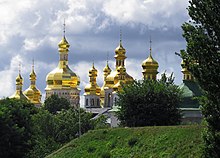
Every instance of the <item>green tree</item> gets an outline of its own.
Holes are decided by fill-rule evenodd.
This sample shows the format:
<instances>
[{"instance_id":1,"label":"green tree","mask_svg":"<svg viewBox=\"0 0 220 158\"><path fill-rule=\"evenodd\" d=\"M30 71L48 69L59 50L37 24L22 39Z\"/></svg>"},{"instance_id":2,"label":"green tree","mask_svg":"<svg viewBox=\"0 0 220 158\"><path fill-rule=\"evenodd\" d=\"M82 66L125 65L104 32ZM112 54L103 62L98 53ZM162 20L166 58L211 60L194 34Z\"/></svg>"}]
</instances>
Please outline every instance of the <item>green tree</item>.
<instances>
[{"instance_id":1,"label":"green tree","mask_svg":"<svg viewBox=\"0 0 220 158\"><path fill-rule=\"evenodd\" d=\"M58 113L56 115L52 114L46 110L42 109L39 113L33 116L32 119L34 126L33 128L32 143L34 145L33 149L29 152L28 157L34 157L32 158L39 157L44 157L49 154L58 149L63 145L73 139L77 137L79 132L79 111L75 109L71 108L67 110L62 110ZM94 123L91 119L93 114L87 113L82 109L81 108L80 113L81 133L83 134L89 130L94 128Z\"/></svg>"},{"instance_id":2,"label":"green tree","mask_svg":"<svg viewBox=\"0 0 220 158\"><path fill-rule=\"evenodd\" d=\"M220 157L220 92L220 40L220 2L217 0L191 0L188 9L189 14L193 21L186 23L184 23L182 27L184 32L183 35L186 40L187 44L186 50L181 50L181 55L187 66L189 70L197 80L201 88L204 90L205 96L200 99L202 106L202 112L204 117L207 122L208 127L204 135L204 139L206 146L204 152L205 157Z\"/></svg>"},{"instance_id":3,"label":"green tree","mask_svg":"<svg viewBox=\"0 0 220 158\"><path fill-rule=\"evenodd\" d=\"M123 126L127 126L131 127L142 126L175 125L180 123L180 112L177 108L181 98L181 92L178 86L174 85L172 77L167 78L164 73L160 81L147 80L139 81L135 81L131 84L124 86L122 92L118 94L119 98L117 104L119 107L119 111L117 114L120 121Z\"/></svg>"},{"instance_id":4,"label":"green tree","mask_svg":"<svg viewBox=\"0 0 220 158\"><path fill-rule=\"evenodd\" d=\"M50 97L45 100L44 105L44 109L48 110L50 113L55 114L58 112L56 111L61 111L63 109L68 109L70 108L70 104L68 100L67 99L58 97L58 95L51 95Z\"/></svg>"},{"instance_id":5,"label":"green tree","mask_svg":"<svg viewBox=\"0 0 220 158\"><path fill-rule=\"evenodd\" d=\"M37 113L37 109L34 106L34 105L24 100L11 99L7 98L6 99L0 100L0 157L5 158L9 157L12 158L19 158L24 157L24 156L32 147L33 146L29 143L31 138L32 133L31 131L32 125L30 119L31 121L31 116L36 113Z\"/></svg>"}]
</instances>

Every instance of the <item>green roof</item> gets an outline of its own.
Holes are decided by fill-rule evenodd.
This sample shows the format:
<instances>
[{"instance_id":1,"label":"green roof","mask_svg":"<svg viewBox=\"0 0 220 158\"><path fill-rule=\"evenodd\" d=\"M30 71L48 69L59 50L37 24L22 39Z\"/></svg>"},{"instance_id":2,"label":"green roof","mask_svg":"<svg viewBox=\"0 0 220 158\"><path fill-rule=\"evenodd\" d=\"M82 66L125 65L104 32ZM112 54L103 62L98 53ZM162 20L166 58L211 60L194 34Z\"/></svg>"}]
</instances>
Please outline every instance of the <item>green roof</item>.
<instances>
[{"instance_id":1,"label":"green roof","mask_svg":"<svg viewBox=\"0 0 220 158\"><path fill-rule=\"evenodd\" d=\"M193 81L183 80L183 83L179 86L180 88L183 92L183 99L181 105L180 103L180 108L199 108L199 105L200 107L198 100L194 97L198 97L202 95L202 91L199 86L197 82Z\"/></svg>"}]
</instances>

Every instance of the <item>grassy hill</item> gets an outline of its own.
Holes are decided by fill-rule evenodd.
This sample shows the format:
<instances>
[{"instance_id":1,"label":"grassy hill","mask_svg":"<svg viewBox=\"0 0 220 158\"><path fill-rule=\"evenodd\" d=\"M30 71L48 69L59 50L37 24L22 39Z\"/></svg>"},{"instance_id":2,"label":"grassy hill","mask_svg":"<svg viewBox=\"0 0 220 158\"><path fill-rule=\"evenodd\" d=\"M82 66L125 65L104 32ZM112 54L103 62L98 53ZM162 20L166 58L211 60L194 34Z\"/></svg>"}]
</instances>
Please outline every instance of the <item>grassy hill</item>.
<instances>
[{"instance_id":1,"label":"grassy hill","mask_svg":"<svg viewBox=\"0 0 220 158\"><path fill-rule=\"evenodd\" d=\"M202 137L201 139L202 126L196 125L189 125L185 126L172 126L152 127L130 128L116 128L110 129L96 130L90 131L82 136L80 139L76 139L67 144L57 151L47 157L50 158L100 158L98 157L105 158L113 157L116 158L146 158L150 157L154 158L161 157L166 157L177 158L175 157L187 158L194 157L192 158L201 157Z\"/></svg>"}]
</instances>

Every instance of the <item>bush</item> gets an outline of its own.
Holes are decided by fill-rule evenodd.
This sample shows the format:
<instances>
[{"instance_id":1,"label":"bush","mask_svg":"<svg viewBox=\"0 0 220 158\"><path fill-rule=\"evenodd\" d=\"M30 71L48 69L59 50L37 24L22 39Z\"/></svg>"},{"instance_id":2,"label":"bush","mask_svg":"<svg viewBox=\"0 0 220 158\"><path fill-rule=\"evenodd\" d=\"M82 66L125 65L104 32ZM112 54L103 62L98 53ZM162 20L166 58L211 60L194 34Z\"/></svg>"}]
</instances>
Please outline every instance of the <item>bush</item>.
<instances>
[{"instance_id":1,"label":"bush","mask_svg":"<svg viewBox=\"0 0 220 158\"><path fill-rule=\"evenodd\" d=\"M181 116L180 112L177 108L180 102L181 98L181 92L178 86L174 85L172 77L168 78L164 75L160 81L147 80L139 81L135 81L131 84L123 86L123 91L118 94L119 98L117 104L119 107L119 111L116 113L121 123L121 125L131 127L143 126L176 125L180 123Z\"/></svg>"}]
</instances>

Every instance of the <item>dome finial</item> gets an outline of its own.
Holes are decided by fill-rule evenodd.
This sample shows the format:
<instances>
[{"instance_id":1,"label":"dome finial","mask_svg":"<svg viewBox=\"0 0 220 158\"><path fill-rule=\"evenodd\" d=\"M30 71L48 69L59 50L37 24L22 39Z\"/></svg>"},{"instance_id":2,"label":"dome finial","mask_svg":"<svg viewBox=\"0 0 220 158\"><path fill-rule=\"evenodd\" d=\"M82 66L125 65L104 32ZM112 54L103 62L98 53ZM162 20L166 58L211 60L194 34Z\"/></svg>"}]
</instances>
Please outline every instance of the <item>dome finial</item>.
<instances>
[{"instance_id":1,"label":"dome finial","mask_svg":"<svg viewBox=\"0 0 220 158\"><path fill-rule=\"evenodd\" d=\"M120 45L122 42L122 30L120 25Z\"/></svg>"},{"instance_id":2,"label":"dome finial","mask_svg":"<svg viewBox=\"0 0 220 158\"><path fill-rule=\"evenodd\" d=\"M152 55L152 43L151 34L150 37L150 55Z\"/></svg>"},{"instance_id":3,"label":"dome finial","mask_svg":"<svg viewBox=\"0 0 220 158\"><path fill-rule=\"evenodd\" d=\"M20 75L21 72L21 62L19 62L18 71Z\"/></svg>"},{"instance_id":4,"label":"dome finial","mask_svg":"<svg viewBox=\"0 0 220 158\"><path fill-rule=\"evenodd\" d=\"M34 57L32 60L32 71L34 71Z\"/></svg>"},{"instance_id":5,"label":"dome finial","mask_svg":"<svg viewBox=\"0 0 220 158\"><path fill-rule=\"evenodd\" d=\"M109 52L107 52L107 66L108 64L109 56Z\"/></svg>"},{"instance_id":6,"label":"dome finial","mask_svg":"<svg viewBox=\"0 0 220 158\"><path fill-rule=\"evenodd\" d=\"M65 30L66 32L65 28L66 30L65 25L66 27L65 23L65 19L64 17L63 29L63 35L65 38Z\"/></svg>"}]
</instances>

